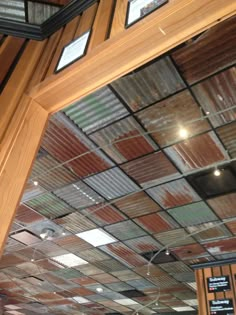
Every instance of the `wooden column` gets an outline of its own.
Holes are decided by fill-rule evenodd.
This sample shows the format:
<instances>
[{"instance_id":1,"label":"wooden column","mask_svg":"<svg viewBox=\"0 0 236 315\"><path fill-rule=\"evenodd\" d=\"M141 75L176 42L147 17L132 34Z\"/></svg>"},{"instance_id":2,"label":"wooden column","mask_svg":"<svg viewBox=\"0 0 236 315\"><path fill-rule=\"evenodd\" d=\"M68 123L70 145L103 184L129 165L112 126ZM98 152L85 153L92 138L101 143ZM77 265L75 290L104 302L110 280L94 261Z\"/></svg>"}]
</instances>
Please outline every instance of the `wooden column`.
<instances>
[{"instance_id":1,"label":"wooden column","mask_svg":"<svg viewBox=\"0 0 236 315\"><path fill-rule=\"evenodd\" d=\"M234 315L236 312L236 264L226 264L223 262L218 266L208 267L199 269L195 270L195 274L197 285L197 294L199 306L199 315L211 315L210 308L210 301L215 300L219 300L232 299L234 307ZM231 289L227 291L223 292L215 292L211 293L208 289L207 279L211 277L220 277L222 276L229 276L230 285Z\"/></svg>"}]
</instances>

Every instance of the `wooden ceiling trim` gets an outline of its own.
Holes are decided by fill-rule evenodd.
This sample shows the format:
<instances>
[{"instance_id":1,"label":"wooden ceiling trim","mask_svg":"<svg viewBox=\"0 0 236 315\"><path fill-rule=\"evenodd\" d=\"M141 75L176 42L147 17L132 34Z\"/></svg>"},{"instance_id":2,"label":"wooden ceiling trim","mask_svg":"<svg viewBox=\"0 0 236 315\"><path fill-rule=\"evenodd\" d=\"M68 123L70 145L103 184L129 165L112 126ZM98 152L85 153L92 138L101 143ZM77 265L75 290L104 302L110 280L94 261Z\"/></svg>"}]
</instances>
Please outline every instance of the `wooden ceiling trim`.
<instances>
[{"instance_id":1,"label":"wooden ceiling trim","mask_svg":"<svg viewBox=\"0 0 236 315\"><path fill-rule=\"evenodd\" d=\"M58 74L54 75L47 79L31 91L30 95L50 113L58 111L77 100L91 93L105 85L122 76L189 39L210 27L231 16L236 12L236 3L229 0L224 1L204 0L174 0L167 5L156 11L128 29L114 37L106 41L91 51L83 58Z\"/></svg>"}]
</instances>

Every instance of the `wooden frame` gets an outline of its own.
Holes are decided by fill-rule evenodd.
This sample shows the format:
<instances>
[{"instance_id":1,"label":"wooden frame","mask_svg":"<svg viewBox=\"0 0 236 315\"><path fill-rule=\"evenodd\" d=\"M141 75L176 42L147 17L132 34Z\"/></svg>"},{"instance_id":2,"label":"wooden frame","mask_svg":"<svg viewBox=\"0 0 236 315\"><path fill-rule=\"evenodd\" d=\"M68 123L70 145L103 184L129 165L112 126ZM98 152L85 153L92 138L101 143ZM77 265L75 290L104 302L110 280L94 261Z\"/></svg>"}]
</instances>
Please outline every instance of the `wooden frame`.
<instances>
[{"instance_id":1,"label":"wooden frame","mask_svg":"<svg viewBox=\"0 0 236 315\"><path fill-rule=\"evenodd\" d=\"M69 67L57 74L53 74L53 70L57 61L53 57L59 51L61 33L65 34L66 42L63 38L63 46L71 40L77 32L81 33L86 30L88 18L82 23L83 15L70 22L63 30L59 31L43 42L30 41L28 45L0 98L0 218L1 225L0 232L0 254L2 253L7 236L22 194L49 117L56 112L77 100L89 94L171 49L225 19L235 14L236 10L236 2L229 0L171 0L169 3L126 30L119 21L125 21L125 12L124 7L128 0L117 0L117 8L112 16L112 7L107 0L100 0L98 10L89 10L89 19L94 22L93 33L87 55ZM107 40L109 24L113 25ZM115 23L110 23L111 17ZM104 22L102 28L100 21Z\"/></svg>"}]
</instances>

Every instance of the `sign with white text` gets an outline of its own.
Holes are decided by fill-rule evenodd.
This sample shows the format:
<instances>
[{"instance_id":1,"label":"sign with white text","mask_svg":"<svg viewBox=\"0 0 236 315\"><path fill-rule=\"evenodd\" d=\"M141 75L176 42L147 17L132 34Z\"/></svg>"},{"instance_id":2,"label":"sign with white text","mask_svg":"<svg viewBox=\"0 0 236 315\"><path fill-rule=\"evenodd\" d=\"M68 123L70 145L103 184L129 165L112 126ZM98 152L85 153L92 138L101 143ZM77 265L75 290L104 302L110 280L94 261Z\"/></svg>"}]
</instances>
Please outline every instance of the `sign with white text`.
<instances>
[{"instance_id":1,"label":"sign with white text","mask_svg":"<svg viewBox=\"0 0 236 315\"><path fill-rule=\"evenodd\" d=\"M215 277L211 277L207 278L208 290L209 293L220 292L222 292L227 291L231 289L230 287L230 283L229 276L219 276Z\"/></svg>"},{"instance_id":2,"label":"sign with white text","mask_svg":"<svg viewBox=\"0 0 236 315\"><path fill-rule=\"evenodd\" d=\"M210 301L210 314L213 315L234 315L234 310L233 303L232 299L223 299L221 300L214 300Z\"/></svg>"}]
</instances>

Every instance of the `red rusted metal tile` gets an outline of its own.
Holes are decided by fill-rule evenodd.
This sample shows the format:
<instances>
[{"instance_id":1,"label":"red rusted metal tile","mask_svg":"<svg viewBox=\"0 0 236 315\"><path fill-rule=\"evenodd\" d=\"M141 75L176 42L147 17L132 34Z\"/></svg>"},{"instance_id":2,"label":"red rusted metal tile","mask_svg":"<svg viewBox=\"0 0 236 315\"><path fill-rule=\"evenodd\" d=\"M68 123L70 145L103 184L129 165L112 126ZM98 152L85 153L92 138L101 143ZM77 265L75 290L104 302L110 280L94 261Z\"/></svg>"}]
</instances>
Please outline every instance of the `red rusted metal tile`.
<instances>
[{"instance_id":1,"label":"red rusted metal tile","mask_svg":"<svg viewBox=\"0 0 236 315\"><path fill-rule=\"evenodd\" d=\"M166 209L191 203L195 201L199 201L201 199L200 198L197 194L187 182L185 179L178 179L180 180L173 181L147 190L148 194L154 198L164 209Z\"/></svg>"},{"instance_id":2,"label":"red rusted metal tile","mask_svg":"<svg viewBox=\"0 0 236 315\"><path fill-rule=\"evenodd\" d=\"M236 216L236 211L235 207L236 201L236 193L232 193L230 194L229 194L207 200L207 202L212 208L215 212L220 218L227 218Z\"/></svg>"},{"instance_id":3,"label":"red rusted metal tile","mask_svg":"<svg viewBox=\"0 0 236 315\"><path fill-rule=\"evenodd\" d=\"M45 217L44 217L38 213L34 211L25 205L23 204L22 204L18 207L16 215L15 220L21 224L26 225L28 225L45 219Z\"/></svg>"},{"instance_id":4,"label":"red rusted metal tile","mask_svg":"<svg viewBox=\"0 0 236 315\"><path fill-rule=\"evenodd\" d=\"M42 147L60 162L65 162L87 152L94 147L89 141L67 118L63 116L64 115L60 113L55 115L51 119L49 123L42 143ZM113 164L107 160L101 152L95 153L90 153L83 156L72 161L65 166L69 168L79 176L84 177L104 170L110 167Z\"/></svg>"},{"instance_id":5,"label":"red rusted metal tile","mask_svg":"<svg viewBox=\"0 0 236 315\"><path fill-rule=\"evenodd\" d=\"M31 245L39 242L42 240L39 237L25 230L23 231L21 231L15 234L11 235L12 238L26 245Z\"/></svg>"},{"instance_id":6,"label":"red rusted metal tile","mask_svg":"<svg viewBox=\"0 0 236 315\"><path fill-rule=\"evenodd\" d=\"M230 222L225 224L231 232L235 235L236 235L236 218L235 216L235 221L234 222Z\"/></svg>"},{"instance_id":7,"label":"red rusted metal tile","mask_svg":"<svg viewBox=\"0 0 236 315\"><path fill-rule=\"evenodd\" d=\"M92 284L96 284L97 282L93 279L89 277L80 277L82 278L73 279L72 281L82 286L84 286Z\"/></svg>"},{"instance_id":8,"label":"red rusted metal tile","mask_svg":"<svg viewBox=\"0 0 236 315\"><path fill-rule=\"evenodd\" d=\"M225 67L235 63L236 48L234 44L236 25L236 18L232 17L214 27L206 32L200 37L179 49L173 54L174 59L181 70L186 79L191 83L199 80Z\"/></svg>"},{"instance_id":9,"label":"red rusted metal tile","mask_svg":"<svg viewBox=\"0 0 236 315\"><path fill-rule=\"evenodd\" d=\"M236 87L236 68L234 67L209 78L193 87L193 91L200 103L205 112L209 114L209 119L215 128L229 122L236 120L236 108L230 109L228 108L235 106L236 100L236 95L235 91ZM217 116L217 111L219 113Z\"/></svg>"},{"instance_id":10,"label":"red rusted metal tile","mask_svg":"<svg viewBox=\"0 0 236 315\"><path fill-rule=\"evenodd\" d=\"M70 289L71 292L79 296L84 296L93 295L94 293L94 292L86 288L80 287L82 288L76 288Z\"/></svg>"},{"instance_id":11,"label":"red rusted metal tile","mask_svg":"<svg viewBox=\"0 0 236 315\"><path fill-rule=\"evenodd\" d=\"M118 163L120 163L128 161L148 153L152 152L158 148L148 135L143 135L145 131L131 116L125 119L111 125L91 135L90 138L94 141L114 160Z\"/></svg>"},{"instance_id":12,"label":"red rusted metal tile","mask_svg":"<svg viewBox=\"0 0 236 315\"><path fill-rule=\"evenodd\" d=\"M236 238L232 238L228 239L218 241L212 242L211 242L204 244L204 247L213 255L218 255L226 253L231 253L236 252Z\"/></svg>"},{"instance_id":13,"label":"red rusted metal tile","mask_svg":"<svg viewBox=\"0 0 236 315\"><path fill-rule=\"evenodd\" d=\"M164 150L176 164L183 172L207 166L224 160L228 159L228 155L221 144L219 140L213 132L210 132L184 141L168 148Z\"/></svg>"},{"instance_id":14,"label":"red rusted metal tile","mask_svg":"<svg viewBox=\"0 0 236 315\"><path fill-rule=\"evenodd\" d=\"M61 218L54 220L55 223L60 225L64 227L67 230L73 233L77 233L95 228L96 226L92 221L85 217L81 214L77 212L65 216L62 218Z\"/></svg>"},{"instance_id":15,"label":"red rusted metal tile","mask_svg":"<svg viewBox=\"0 0 236 315\"><path fill-rule=\"evenodd\" d=\"M13 254L6 254L1 257L0 264L0 268L4 268L14 266L18 264L22 263L27 260L22 258L21 258Z\"/></svg>"},{"instance_id":16,"label":"red rusted metal tile","mask_svg":"<svg viewBox=\"0 0 236 315\"><path fill-rule=\"evenodd\" d=\"M60 246L73 253L83 251L92 248L92 245L74 235L69 235L71 236L67 236L63 237L53 240L54 243Z\"/></svg>"},{"instance_id":17,"label":"red rusted metal tile","mask_svg":"<svg viewBox=\"0 0 236 315\"><path fill-rule=\"evenodd\" d=\"M138 253L142 253L159 250L161 247L161 245L154 239L150 236L143 236L141 237L136 238L123 242L130 248Z\"/></svg>"},{"instance_id":18,"label":"red rusted metal tile","mask_svg":"<svg viewBox=\"0 0 236 315\"><path fill-rule=\"evenodd\" d=\"M114 203L119 209L131 218L137 217L143 215L159 211L161 208L150 198L144 193L146 192L139 192L134 194L133 194L122 199Z\"/></svg>"},{"instance_id":19,"label":"red rusted metal tile","mask_svg":"<svg viewBox=\"0 0 236 315\"><path fill-rule=\"evenodd\" d=\"M211 129L209 123L205 120L199 119L202 114L199 107L191 95L188 91L185 91L180 93L154 105L138 113L137 116L141 121L146 128L161 147L164 147L179 141L183 139L180 137L179 129L184 127L187 129L189 137L203 132ZM190 124L189 122L196 120Z\"/></svg>"},{"instance_id":20,"label":"red rusted metal tile","mask_svg":"<svg viewBox=\"0 0 236 315\"><path fill-rule=\"evenodd\" d=\"M113 207L109 205L108 206L104 205L104 206L99 205L97 206L93 206L85 209L81 211L83 213L87 215L89 219L90 219L97 224L101 226L107 225L119 222L125 220L126 218L124 215Z\"/></svg>"},{"instance_id":21,"label":"red rusted metal tile","mask_svg":"<svg viewBox=\"0 0 236 315\"><path fill-rule=\"evenodd\" d=\"M90 276L98 282L104 284L112 283L117 282L117 278L116 278L113 276L109 274L99 274L101 275L96 275Z\"/></svg>"},{"instance_id":22,"label":"red rusted metal tile","mask_svg":"<svg viewBox=\"0 0 236 315\"><path fill-rule=\"evenodd\" d=\"M127 163L123 164L121 167L128 175L132 177L140 184L144 187L148 187L148 186L156 184L178 177L179 174L177 170L174 166L162 152L157 152L159 153L154 153Z\"/></svg>"},{"instance_id":23,"label":"red rusted metal tile","mask_svg":"<svg viewBox=\"0 0 236 315\"><path fill-rule=\"evenodd\" d=\"M219 137L228 151L231 157L232 156L234 159L236 156L236 140L235 142L236 136L236 123L234 122L227 125L221 127L217 129L217 133ZM236 83L235 85L235 91L236 89ZM235 103L236 105L236 100ZM236 117L236 114L235 115Z\"/></svg>"},{"instance_id":24,"label":"red rusted metal tile","mask_svg":"<svg viewBox=\"0 0 236 315\"><path fill-rule=\"evenodd\" d=\"M174 228L175 228L171 219L171 217L162 217L164 216L161 215L165 213L161 212L156 214L151 214L136 218L134 221L141 226L146 230L151 233L158 233L170 230Z\"/></svg>"},{"instance_id":25,"label":"red rusted metal tile","mask_svg":"<svg viewBox=\"0 0 236 315\"><path fill-rule=\"evenodd\" d=\"M201 257L208 256L208 254L203 247L199 244L189 244L191 245L187 245L179 247L171 248L171 252L173 252L179 259L184 260L196 258Z\"/></svg>"}]
</instances>

